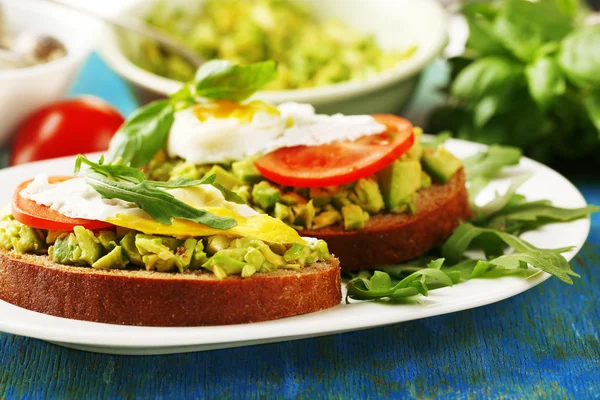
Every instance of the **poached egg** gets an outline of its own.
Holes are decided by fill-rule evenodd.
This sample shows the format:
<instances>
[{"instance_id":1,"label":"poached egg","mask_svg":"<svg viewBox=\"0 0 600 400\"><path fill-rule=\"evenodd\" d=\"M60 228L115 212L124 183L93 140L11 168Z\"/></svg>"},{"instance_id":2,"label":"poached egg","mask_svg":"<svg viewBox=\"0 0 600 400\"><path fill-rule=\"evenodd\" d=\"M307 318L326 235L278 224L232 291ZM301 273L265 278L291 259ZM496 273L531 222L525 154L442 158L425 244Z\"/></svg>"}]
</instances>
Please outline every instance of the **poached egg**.
<instances>
[{"instance_id":1,"label":"poached egg","mask_svg":"<svg viewBox=\"0 0 600 400\"><path fill-rule=\"evenodd\" d=\"M165 190L179 200L193 207L204 210L215 215L235 219L238 226L225 230L215 229L189 220L173 219L171 225L162 224L156 221L146 212L133 203L117 199L105 199L84 181L84 177L76 177L60 182L50 183L46 174L35 176L33 181L20 192L20 196L52 209L68 217L104 221L114 225L139 231L144 233L182 237L194 237L224 234L233 237L247 237L274 243L307 243L295 230L279 220L264 214L260 214L245 204L239 204L226 200L221 192L212 185L204 184L190 187Z\"/></svg>"},{"instance_id":2,"label":"poached egg","mask_svg":"<svg viewBox=\"0 0 600 400\"><path fill-rule=\"evenodd\" d=\"M242 103L225 100L218 100L199 104L175 113L175 118L168 137L167 150L170 157L178 157L195 164L209 164L240 160L250 156L261 155L286 147L301 146L312 146L342 141L352 141L364 136L385 132L386 127L368 115L347 116L342 114L328 115L316 114L314 107L308 104L284 103L276 107L258 100Z\"/></svg>"}]
</instances>

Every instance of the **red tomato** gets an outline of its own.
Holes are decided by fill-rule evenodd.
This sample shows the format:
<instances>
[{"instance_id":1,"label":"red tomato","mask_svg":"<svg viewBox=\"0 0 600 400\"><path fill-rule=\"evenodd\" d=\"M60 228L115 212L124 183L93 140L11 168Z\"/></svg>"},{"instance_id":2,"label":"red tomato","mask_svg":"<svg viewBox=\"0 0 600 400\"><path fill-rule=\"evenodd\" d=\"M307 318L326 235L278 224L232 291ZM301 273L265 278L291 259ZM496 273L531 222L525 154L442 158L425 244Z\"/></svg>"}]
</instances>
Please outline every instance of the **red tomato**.
<instances>
[{"instance_id":1,"label":"red tomato","mask_svg":"<svg viewBox=\"0 0 600 400\"><path fill-rule=\"evenodd\" d=\"M33 201L22 197L20 193L31 181L31 179L20 184L17 188L13 196L12 207L12 214L16 220L28 226L41 229L64 231L71 231L76 226L82 226L87 229L91 230L112 227L113 225L103 221L69 218L46 206L40 205ZM62 177L58 176L49 178L49 182L60 182L73 178L71 177Z\"/></svg>"},{"instance_id":2,"label":"red tomato","mask_svg":"<svg viewBox=\"0 0 600 400\"><path fill-rule=\"evenodd\" d=\"M90 96L85 96L78 98L64 100L44 107L27 117L17 130L10 157L10 165L14 165L38 160L98 151L107 150L111 138L124 121L124 117L109 104L103 100Z\"/></svg>"},{"instance_id":3,"label":"red tomato","mask_svg":"<svg viewBox=\"0 0 600 400\"><path fill-rule=\"evenodd\" d=\"M414 142L413 127L409 121L401 117L389 114L373 115L377 121L387 127L387 131L381 134L362 137L355 141L342 142L316 146L299 146L280 149L265 155L256 161L255 165L264 177L281 185L299 187L320 187L343 184L353 182L370 175L382 169L410 149Z\"/></svg>"}]
</instances>

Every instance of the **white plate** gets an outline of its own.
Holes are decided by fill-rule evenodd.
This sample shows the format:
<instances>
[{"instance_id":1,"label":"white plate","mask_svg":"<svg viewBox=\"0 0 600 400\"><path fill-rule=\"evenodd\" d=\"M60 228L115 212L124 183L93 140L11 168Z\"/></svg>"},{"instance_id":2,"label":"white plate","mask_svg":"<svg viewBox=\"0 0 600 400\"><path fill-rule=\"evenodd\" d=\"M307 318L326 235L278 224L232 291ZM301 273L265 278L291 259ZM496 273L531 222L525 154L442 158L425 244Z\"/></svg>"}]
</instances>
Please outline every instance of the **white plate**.
<instances>
[{"instance_id":1,"label":"white plate","mask_svg":"<svg viewBox=\"0 0 600 400\"><path fill-rule=\"evenodd\" d=\"M312 337L385 325L459 311L485 305L505 299L520 293L546 280L550 275L539 272L525 279L507 277L499 279L476 279L455 286L432 291L429 297L420 299L418 304L392 305L369 303L341 304L335 308L315 313L266 322L228 326L164 328L111 325L58 318L22 309L0 301L0 330L9 333L37 338L74 348L90 351L118 354L165 354L208 350ZM492 196L494 190L505 190L510 176L527 172L533 172L532 178L523 185L520 192L530 199L551 199L555 205L567 207L580 207L586 204L582 195L567 179L549 168L529 159L524 158L518 167L510 168L503 177L495 181L482 193L481 199ZM553 248L573 245L574 249L564 255L570 261L580 249L588 236L590 225L589 218L569 223L549 225L538 231L526 233L523 237L539 247ZM64 158L25 165L0 171L0 181L5 189L0 194L0 204L8 204L14 187L22 181L42 172L50 174L70 174L73 166L73 158ZM446 147L461 158L483 149L483 146L460 140L449 140Z\"/></svg>"}]
</instances>

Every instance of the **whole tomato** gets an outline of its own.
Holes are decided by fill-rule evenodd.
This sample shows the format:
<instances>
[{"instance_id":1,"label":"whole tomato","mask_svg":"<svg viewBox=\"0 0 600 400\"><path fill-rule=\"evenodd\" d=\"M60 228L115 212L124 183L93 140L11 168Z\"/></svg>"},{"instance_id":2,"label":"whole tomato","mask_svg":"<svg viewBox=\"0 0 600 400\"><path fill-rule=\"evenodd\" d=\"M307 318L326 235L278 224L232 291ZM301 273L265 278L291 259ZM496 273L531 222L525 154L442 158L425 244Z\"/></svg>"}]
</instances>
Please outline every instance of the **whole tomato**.
<instances>
[{"instance_id":1,"label":"whole tomato","mask_svg":"<svg viewBox=\"0 0 600 400\"><path fill-rule=\"evenodd\" d=\"M39 160L90 152L103 151L107 149L111 138L125 120L120 113L104 100L91 96L85 96L77 98L68 99L43 107L26 118L18 129L13 144L10 156L10 165L14 165Z\"/></svg>"}]
</instances>

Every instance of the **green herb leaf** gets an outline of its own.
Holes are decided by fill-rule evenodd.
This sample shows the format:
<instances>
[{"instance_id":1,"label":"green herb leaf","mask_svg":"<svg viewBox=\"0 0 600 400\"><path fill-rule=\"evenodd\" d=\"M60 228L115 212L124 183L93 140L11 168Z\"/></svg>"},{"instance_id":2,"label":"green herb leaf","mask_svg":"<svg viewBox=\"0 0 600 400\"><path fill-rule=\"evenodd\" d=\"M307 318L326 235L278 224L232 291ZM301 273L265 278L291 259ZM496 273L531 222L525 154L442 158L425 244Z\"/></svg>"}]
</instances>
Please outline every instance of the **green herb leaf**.
<instances>
[{"instance_id":1,"label":"green herb leaf","mask_svg":"<svg viewBox=\"0 0 600 400\"><path fill-rule=\"evenodd\" d=\"M590 119L598 131L600 136L600 88L588 94L584 99L584 105Z\"/></svg>"},{"instance_id":2,"label":"green herb leaf","mask_svg":"<svg viewBox=\"0 0 600 400\"><path fill-rule=\"evenodd\" d=\"M471 50L475 51L479 56L498 55L506 55L508 52L503 43L494 30L493 21L498 12L498 3L481 3L467 3L463 8L463 13L466 17L469 29L469 36L467 40L466 47Z\"/></svg>"},{"instance_id":3,"label":"green herb leaf","mask_svg":"<svg viewBox=\"0 0 600 400\"><path fill-rule=\"evenodd\" d=\"M276 63L272 60L246 65L239 65L223 60L212 60L202 65L196 73L194 85L195 87L195 96L213 99L224 99L238 101L246 99L277 77L277 70Z\"/></svg>"},{"instance_id":4,"label":"green herb leaf","mask_svg":"<svg viewBox=\"0 0 600 400\"><path fill-rule=\"evenodd\" d=\"M462 223L454 232L442 247L442 255L451 263L455 263L460 261L475 239L488 238L495 239L499 239L517 252L501 256L488 261L492 264L506 266L508 262L526 262L534 267L556 276L563 281L567 283L573 283L569 275L578 276L575 272L573 272L565 258L559 254L558 250L546 249L540 249L525 241L513 235L498 230L486 228L477 227L469 223ZM481 240L477 244L481 246ZM566 249L558 249L563 252Z\"/></svg>"},{"instance_id":5,"label":"green herb leaf","mask_svg":"<svg viewBox=\"0 0 600 400\"><path fill-rule=\"evenodd\" d=\"M429 286L436 283L439 287L450 286L458 282L459 274L455 273L448 274L441 269L444 259L437 259L430 262L427 267L415 271L398 282L394 284L391 279L389 274L381 271L374 271L370 278L364 277L357 277L349 281L347 285L347 299L350 298L357 300L376 300L386 298L394 300L401 299L419 294L428 295Z\"/></svg>"},{"instance_id":6,"label":"green herb leaf","mask_svg":"<svg viewBox=\"0 0 600 400\"><path fill-rule=\"evenodd\" d=\"M573 29L573 19L566 7L559 6L555 0L539 0L534 2L526 0L504 0L502 8L494 24L496 34L513 53L517 57L526 62L530 62L535 58L537 50L545 43L551 41L559 41Z\"/></svg>"},{"instance_id":7,"label":"green herb leaf","mask_svg":"<svg viewBox=\"0 0 600 400\"><path fill-rule=\"evenodd\" d=\"M465 67L458 75L452 85L451 90L452 94L458 98L466 100L473 104L475 104L484 98L493 94L498 97L507 100L513 90L519 86L524 81L523 76L523 68L518 64L508 59L494 56L489 56L477 60Z\"/></svg>"},{"instance_id":8,"label":"green herb leaf","mask_svg":"<svg viewBox=\"0 0 600 400\"><path fill-rule=\"evenodd\" d=\"M566 80L557 62L552 57L543 57L538 59L532 64L528 65L526 69L526 73L530 94L542 110L548 110L554 103L557 97L563 95L566 90Z\"/></svg>"},{"instance_id":9,"label":"green herb leaf","mask_svg":"<svg viewBox=\"0 0 600 400\"><path fill-rule=\"evenodd\" d=\"M75 163L74 174L79 174L82 164L86 164L95 172L111 178L123 180L134 183L139 183L145 180L145 176L141 170L122 164L103 164L103 158L97 163L92 162L83 155L79 154Z\"/></svg>"},{"instance_id":10,"label":"green herb leaf","mask_svg":"<svg viewBox=\"0 0 600 400\"><path fill-rule=\"evenodd\" d=\"M234 219L230 218L216 216L203 210L197 209L182 202L167 192L154 186L147 181L139 183L125 182L119 182L109 179L105 175L95 172L90 171L85 176L86 182L96 190L102 197L110 199L119 199L137 204L140 208L144 210L154 219L158 222L167 225L172 225L171 218L177 218L184 219L199 223L215 229L230 229L238 224Z\"/></svg>"},{"instance_id":11,"label":"green herb leaf","mask_svg":"<svg viewBox=\"0 0 600 400\"><path fill-rule=\"evenodd\" d=\"M118 162L124 164L129 164L133 167L139 167L143 166L149 162L159 150L163 147L174 120L174 108L172 104L169 100L159 100L151 103L139 109L131 115L119 129L111 141L109 149L108 159L112 162Z\"/></svg>"},{"instance_id":12,"label":"green herb leaf","mask_svg":"<svg viewBox=\"0 0 600 400\"><path fill-rule=\"evenodd\" d=\"M596 25L579 29L572 32L562 43L560 52L558 56L558 60L563 70L571 81L579 86L600 88L600 75L598 72L600 69L600 25Z\"/></svg>"}]
</instances>

